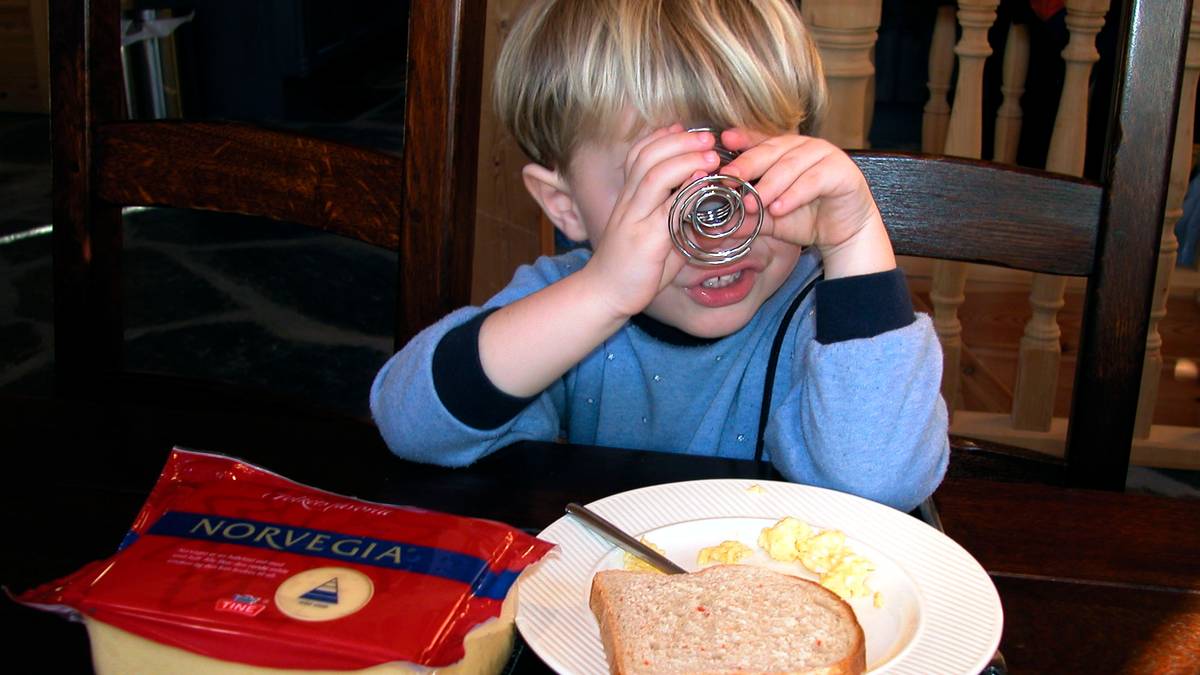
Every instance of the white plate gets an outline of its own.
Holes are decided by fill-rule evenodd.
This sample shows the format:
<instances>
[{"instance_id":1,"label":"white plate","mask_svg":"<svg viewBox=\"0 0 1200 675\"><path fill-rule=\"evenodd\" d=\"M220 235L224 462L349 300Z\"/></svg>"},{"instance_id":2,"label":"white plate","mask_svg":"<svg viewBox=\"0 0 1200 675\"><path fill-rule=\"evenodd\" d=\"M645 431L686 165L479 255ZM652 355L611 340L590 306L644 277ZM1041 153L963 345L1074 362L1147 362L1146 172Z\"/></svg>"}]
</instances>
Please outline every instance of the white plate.
<instances>
[{"instance_id":1,"label":"white plate","mask_svg":"<svg viewBox=\"0 0 1200 675\"><path fill-rule=\"evenodd\" d=\"M814 579L799 563L771 562L757 546L758 532L785 516L794 516L820 530L837 529L846 533L848 546L877 565L867 583L882 594L883 607L875 608L870 597L850 600L867 638L867 669L873 673L926 675L930 673L975 675L986 665L999 643L1003 619L998 593L984 569L955 542L913 517L874 502L835 491L783 482L725 479L664 484L613 495L589 504L590 508L628 532L662 547L672 560L689 571L696 570L698 549L729 539L739 540L757 551L748 561ZM538 537L559 545L518 581L516 624L529 647L549 666L563 675L603 675L609 672L596 622L588 606L592 576L601 569L622 567L622 552L569 516L564 516L541 532Z\"/></svg>"}]
</instances>

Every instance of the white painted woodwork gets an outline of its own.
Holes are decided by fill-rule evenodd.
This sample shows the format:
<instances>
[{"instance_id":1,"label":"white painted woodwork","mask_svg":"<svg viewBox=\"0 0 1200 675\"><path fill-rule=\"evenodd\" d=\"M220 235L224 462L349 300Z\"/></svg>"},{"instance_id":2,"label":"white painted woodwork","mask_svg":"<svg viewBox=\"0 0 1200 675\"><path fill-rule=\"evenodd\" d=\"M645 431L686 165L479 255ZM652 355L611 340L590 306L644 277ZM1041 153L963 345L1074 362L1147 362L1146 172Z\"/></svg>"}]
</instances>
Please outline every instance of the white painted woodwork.
<instances>
[{"instance_id":1,"label":"white painted woodwork","mask_svg":"<svg viewBox=\"0 0 1200 675\"><path fill-rule=\"evenodd\" d=\"M1021 106L1021 97L1024 92L1029 62L1029 33L1026 25L1014 23L1009 26L1003 60L1001 93L1003 98L996 115L994 138L993 161L1011 164L1016 163L1023 113Z\"/></svg>"},{"instance_id":2,"label":"white painted woodwork","mask_svg":"<svg viewBox=\"0 0 1200 675\"><path fill-rule=\"evenodd\" d=\"M950 433L971 438L1017 446L1060 458L1064 456L1065 438L1068 420L1062 417L1054 417L1048 431L1017 430L1013 428L1007 414L969 411L959 411L950 428ZM1134 439L1130 459L1131 465L1200 471L1200 428L1187 426L1155 425L1147 439Z\"/></svg>"},{"instance_id":3,"label":"white painted woodwork","mask_svg":"<svg viewBox=\"0 0 1200 675\"><path fill-rule=\"evenodd\" d=\"M924 108L922 131L922 151L931 154L941 154L944 150L951 109L947 97L954 68L954 42L956 30L955 7L951 5L942 5L938 9L932 35L928 66L929 78L927 85L929 92L929 98Z\"/></svg>"},{"instance_id":4,"label":"white painted woodwork","mask_svg":"<svg viewBox=\"0 0 1200 675\"><path fill-rule=\"evenodd\" d=\"M1062 307L1066 281L1065 277L1034 274L1030 296L1031 314L1020 344L1018 375L1014 386L1013 425L1016 429L1045 431L1050 428L1061 357L1061 333L1057 321L1058 310ZM1047 170L1082 177L1085 157L1090 73L1099 56L1095 43L1096 36L1102 27L1108 7L1108 0L1066 0L1066 24L1071 38L1062 53L1065 63L1064 81L1046 164Z\"/></svg>"},{"instance_id":5,"label":"white painted woodwork","mask_svg":"<svg viewBox=\"0 0 1200 675\"><path fill-rule=\"evenodd\" d=\"M983 71L986 59L993 52L986 36L995 19L999 0L960 0L957 16L962 32L954 51L958 58L958 75L944 150L945 154L979 159L982 151L982 113ZM958 317L958 310L965 298L966 267L962 262L938 261L935 265L931 297L934 307L934 326L941 342L944 356L942 392L952 414L959 402L961 354L961 323Z\"/></svg>"},{"instance_id":6,"label":"white painted woodwork","mask_svg":"<svg viewBox=\"0 0 1200 675\"><path fill-rule=\"evenodd\" d=\"M868 89L875 71L871 58L881 17L882 0L805 0L802 5L802 13L820 52L830 97L830 107L820 131L822 137L842 148L864 148L867 143L867 121Z\"/></svg>"},{"instance_id":7,"label":"white painted woodwork","mask_svg":"<svg viewBox=\"0 0 1200 675\"><path fill-rule=\"evenodd\" d=\"M943 351L942 393L951 414L961 406L960 396L962 351L962 325L956 312L965 300L966 264L951 261L937 260L933 264L933 274L930 297L933 308L933 324Z\"/></svg>"},{"instance_id":8,"label":"white painted woodwork","mask_svg":"<svg viewBox=\"0 0 1200 675\"><path fill-rule=\"evenodd\" d=\"M988 31L995 21L999 0L959 0L957 17L962 33L954 51L958 58L958 74L945 147L945 154L979 159L981 157L982 129L983 72L986 59L993 51L988 41Z\"/></svg>"}]
</instances>

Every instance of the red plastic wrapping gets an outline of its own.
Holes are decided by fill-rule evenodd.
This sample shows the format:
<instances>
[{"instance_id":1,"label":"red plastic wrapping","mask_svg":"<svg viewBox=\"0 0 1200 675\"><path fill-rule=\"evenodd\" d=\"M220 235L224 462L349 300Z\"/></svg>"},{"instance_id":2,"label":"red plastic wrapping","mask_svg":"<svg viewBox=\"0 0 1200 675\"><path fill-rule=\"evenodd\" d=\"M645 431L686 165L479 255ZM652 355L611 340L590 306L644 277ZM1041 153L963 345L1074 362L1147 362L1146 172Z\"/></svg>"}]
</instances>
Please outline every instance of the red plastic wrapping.
<instances>
[{"instance_id":1,"label":"red plastic wrapping","mask_svg":"<svg viewBox=\"0 0 1200 675\"><path fill-rule=\"evenodd\" d=\"M414 508L370 503L304 486L257 467L227 457L176 449L118 552L71 575L18 596L20 602L46 609L82 614L152 640L214 658L268 667L342 670L400 661L435 667L452 664L463 658L463 636L475 626L500 614L501 603L519 573L553 546L503 524Z\"/></svg>"}]
</instances>

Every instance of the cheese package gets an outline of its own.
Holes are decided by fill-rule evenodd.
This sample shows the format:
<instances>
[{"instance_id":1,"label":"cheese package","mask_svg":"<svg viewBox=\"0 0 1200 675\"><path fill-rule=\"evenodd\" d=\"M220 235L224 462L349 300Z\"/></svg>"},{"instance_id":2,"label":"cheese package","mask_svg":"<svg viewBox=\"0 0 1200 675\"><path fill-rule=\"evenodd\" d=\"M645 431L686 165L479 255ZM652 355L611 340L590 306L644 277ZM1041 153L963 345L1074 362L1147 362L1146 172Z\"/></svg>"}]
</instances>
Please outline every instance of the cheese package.
<instances>
[{"instance_id":1,"label":"cheese package","mask_svg":"<svg viewBox=\"0 0 1200 675\"><path fill-rule=\"evenodd\" d=\"M69 576L18 595L17 601L86 621L97 672L278 672L277 668L300 671L430 672L498 672L511 649L513 605L508 593L521 571L541 558L553 545L502 524L415 508L367 502L304 486L252 465L222 456L175 449L117 553Z\"/></svg>"}]
</instances>

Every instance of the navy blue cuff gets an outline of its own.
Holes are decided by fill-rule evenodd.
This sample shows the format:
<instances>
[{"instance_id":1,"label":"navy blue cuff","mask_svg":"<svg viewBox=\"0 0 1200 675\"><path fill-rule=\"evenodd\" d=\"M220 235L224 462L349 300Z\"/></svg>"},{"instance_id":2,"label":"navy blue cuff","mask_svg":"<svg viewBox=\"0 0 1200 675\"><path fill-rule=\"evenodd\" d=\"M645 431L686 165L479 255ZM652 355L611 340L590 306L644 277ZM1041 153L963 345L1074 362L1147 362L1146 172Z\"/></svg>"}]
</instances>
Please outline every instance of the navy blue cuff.
<instances>
[{"instance_id":1,"label":"navy blue cuff","mask_svg":"<svg viewBox=\"0 0 1200 675\"><path fill-rule=\"evenodd\" d=\"M490 430L498 428L514 418L537 397L524 398L511 396L497 388L484 372L479 355L479 330L484 321L495 309L480 313L463 324L452 329L445 334L435 349L432 361L432 374L436 393L447 410L461 422L478 430Z\"/></svg>"},{"instance_id":2,"label":"navy blue cuff","mask_svg":"<svg viewBox=\"0 0 1200 675\"><path fill-rule=\"evenodd\" d=\"M821 281L816 288L816 340L823 345L849 340L871 337L909 325L916 320L903 271L897 268L889 271Z\"/></svg>"}]
</instances>

